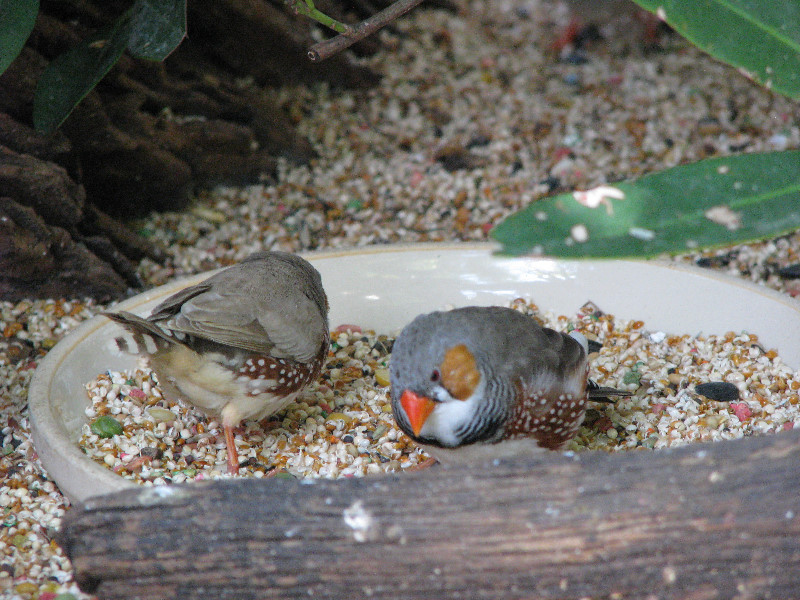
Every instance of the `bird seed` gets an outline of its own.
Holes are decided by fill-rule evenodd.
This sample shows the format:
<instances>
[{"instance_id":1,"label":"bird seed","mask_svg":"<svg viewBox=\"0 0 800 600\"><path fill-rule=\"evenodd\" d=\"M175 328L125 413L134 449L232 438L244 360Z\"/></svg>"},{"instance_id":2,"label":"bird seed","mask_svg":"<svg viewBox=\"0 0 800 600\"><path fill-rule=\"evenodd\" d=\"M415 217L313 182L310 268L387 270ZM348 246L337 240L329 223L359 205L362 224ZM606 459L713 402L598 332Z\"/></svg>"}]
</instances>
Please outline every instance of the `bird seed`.
<instances>
[{"instance_id":1,"label":"bird seed","mask_svg":"<svg viewBox=\"0 0 800 600\"><path fill-rule=\"evenodd\" d=\"M600 349L590 354L590 376L597 384L629 391L633 395L608 403L594 403L588 410L583 426L567 448L572 451L603 450L658 449L694 442L715 441L790 429L800 422L800 376L782 362L776 351L762 348L755 333L733 332L698 337L649 330L641 320L620 320L589 303L571 317L540 312L535 304L520 299L510 305L546 326L565 331L579 330ZM372 332L346 333L338 330L331 335L335 342L321 377L284 410L260 422L246 422L237 430L236 445L241 465L240 476L349 477L396 471L415 466L428 458L400 431L392 419L387 373L392 338ZM227 477L224 438L219 424L191 406L164 398L153 374L142 359L132 372L106 372L86 385L91 402L80 444L90 458L128 479L150 485ZM108 436L108 419L116 419L123 433Z\"/></svg>"}]
</instances>

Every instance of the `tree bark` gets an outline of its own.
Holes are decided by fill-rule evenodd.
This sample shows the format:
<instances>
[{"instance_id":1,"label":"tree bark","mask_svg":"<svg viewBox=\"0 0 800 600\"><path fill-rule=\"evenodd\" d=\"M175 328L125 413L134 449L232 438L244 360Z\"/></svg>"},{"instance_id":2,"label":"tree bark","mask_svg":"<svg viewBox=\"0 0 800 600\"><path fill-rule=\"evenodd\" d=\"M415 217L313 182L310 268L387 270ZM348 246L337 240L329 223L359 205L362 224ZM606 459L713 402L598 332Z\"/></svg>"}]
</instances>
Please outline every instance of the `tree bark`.
<instances>
[{"instance_id":1,"label":"tree bark","mask_svg":"<svg viewBox=\"0 0 800 600\"><path fill-rule=\"evenodd\" d=\"M66 513L58 539L73 563L80 588L101 598L385 598L389 599L648 598L661 599L800 598L800 430L787 433L652 452L589 453L566 457L556 452L469 469L433 467L418 473L333 481L227 480L162 488L141 488L92 499Z\"/></svg>"},{"instance_id":2,"label":"tree bark","mask_svg":"<svg viewBox=\"0 0 800 600\"><path fill-rule=\"evenodd\" d=\"M14 204L15 219L0 229L0 264L15 264L29 259L28 241L46 247L50 254L27 265L35 276L24 280L0 274L0 292L6 301L27 297L94 295L102 301L121 296L129 288L138 286L134 264L144 255L163 261L164 251L125 232L122 222L155 210L182 210L195 190L221 183L248 184L272 177L279 157L303 163L315 155L310 143L295 132L295 123L269 90L282 85L326 81L334 88L371 86L378 82L378 75L341 54L322 65L312 64L305 56L313 41L311 20L290 13L281 0L194 0L188 4L188 38L162 63L135 60L125 56L77 107L54 136L44 137L31 129L35 85L48 63L97 29L115 20L130 4L129 0L83 0L79 2L44 1L35 28L22 53L0 77L0 196L4 197L4 211ZM87 261L86 278L102 271L108 285L92 279L81 285L81 270L71 265L72 260ZM343 14L347 1L329 0L330 4ZM364 3L366 9L382 7L386 0ZM367 53L377 47L361 44L358 51Z\"/></svg>"},{"instance_id":3,"label":"tree bark","mask_svg":"<svg viewBox=\"0 0 800 600\"><path fill-rule=\"evenodd\" d=\"M95 208L86 205L84 189L71 179L64 168L53 162L45 161L28 154L18 154L0 145L0 189L5 196L0 196L0 299L14 301L34 295L45 297L92 297L105 301L121 296L130 288L142 285L135 270L117 248L122 247L132 256L162 258L158 252ZM89 223L91 231L84 233Z\"/></svg>"}]
</instances>

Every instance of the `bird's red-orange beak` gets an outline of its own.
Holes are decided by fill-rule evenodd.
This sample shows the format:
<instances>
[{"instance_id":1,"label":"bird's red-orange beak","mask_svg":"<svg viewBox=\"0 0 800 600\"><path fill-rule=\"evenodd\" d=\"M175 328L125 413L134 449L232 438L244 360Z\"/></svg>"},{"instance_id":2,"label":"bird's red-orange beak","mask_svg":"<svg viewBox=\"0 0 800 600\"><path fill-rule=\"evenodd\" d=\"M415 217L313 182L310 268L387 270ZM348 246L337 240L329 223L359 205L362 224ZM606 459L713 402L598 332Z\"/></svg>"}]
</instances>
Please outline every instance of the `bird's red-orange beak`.
<instances>
[{"instance_id":1,"label":"bird's red-orange beak","mask_svg":"<svg viewBox=\"0 0 800 600\"><path fill-rule=\"evenodd\" d=\"M435 406L434 401L427 397L419 395L409 390L405 390L401 395L400 403L405 412L413 432L415 436L418 436L421 429L427 419L433 411Z\"/></svg>"}]
</instances>

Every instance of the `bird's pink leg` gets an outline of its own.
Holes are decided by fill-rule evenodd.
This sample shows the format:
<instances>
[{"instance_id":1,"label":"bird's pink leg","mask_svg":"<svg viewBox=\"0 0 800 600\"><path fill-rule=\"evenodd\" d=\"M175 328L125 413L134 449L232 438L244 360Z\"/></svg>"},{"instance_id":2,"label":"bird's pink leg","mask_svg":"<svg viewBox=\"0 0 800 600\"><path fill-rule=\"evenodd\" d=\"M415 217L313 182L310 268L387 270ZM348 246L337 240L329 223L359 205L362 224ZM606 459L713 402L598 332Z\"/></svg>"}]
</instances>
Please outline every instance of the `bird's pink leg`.
<instances>
[{"instance_id":1,"label":"bird's pink leg","mask_svg":"<svg viewBox=\"0 0 800 600\"><path fill-rule=\"evenodd\" d=\"M234 438L233 427L229 425L224 425L223 427L227 453L228 474L238 474L239 470L239 461Z\"/></svg>"}]
</instances>

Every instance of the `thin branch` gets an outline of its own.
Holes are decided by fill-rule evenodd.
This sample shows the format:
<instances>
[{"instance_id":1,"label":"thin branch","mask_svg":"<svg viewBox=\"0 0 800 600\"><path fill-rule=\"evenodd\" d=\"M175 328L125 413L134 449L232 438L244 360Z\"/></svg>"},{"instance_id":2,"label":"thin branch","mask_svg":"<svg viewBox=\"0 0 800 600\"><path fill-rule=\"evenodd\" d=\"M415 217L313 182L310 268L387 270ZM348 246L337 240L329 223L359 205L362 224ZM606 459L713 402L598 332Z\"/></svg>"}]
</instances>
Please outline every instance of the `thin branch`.
<instances>
[{"instance_id":1,"label":"thin branch","mask_svg":"<svg viewBox=\"0 0 800 600\"><path fill-rule=\"evenodd\" d=\"M347 48L358 41L362 40L394 20L398 18L420 4L424 0L397 0L387 8L351 28L350 32L343 33L335 37L316 44L309 49L308 58L312 61L319 62Z\"/></svg>"}]
</instances>

